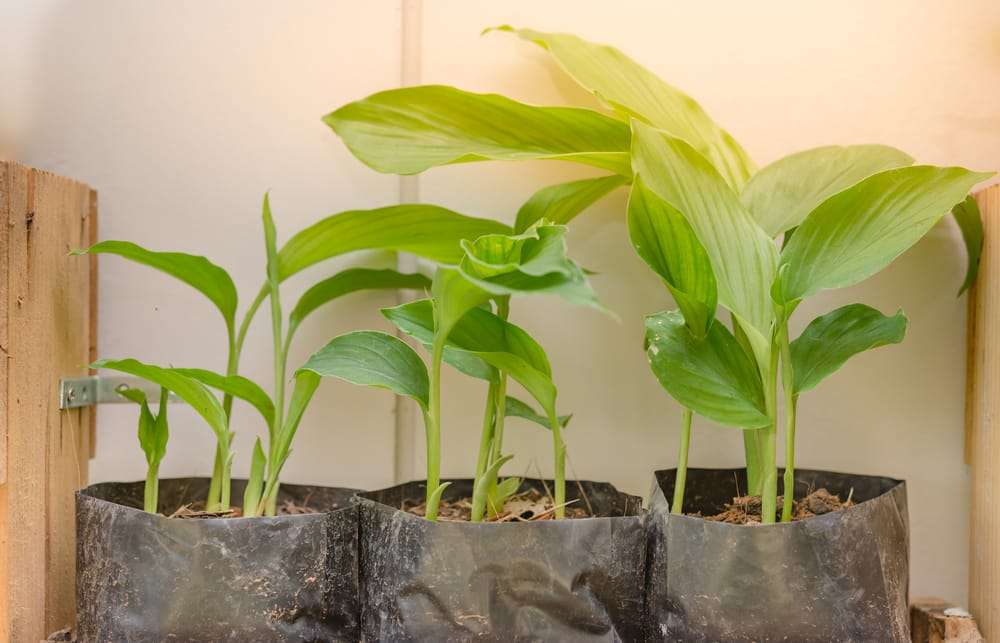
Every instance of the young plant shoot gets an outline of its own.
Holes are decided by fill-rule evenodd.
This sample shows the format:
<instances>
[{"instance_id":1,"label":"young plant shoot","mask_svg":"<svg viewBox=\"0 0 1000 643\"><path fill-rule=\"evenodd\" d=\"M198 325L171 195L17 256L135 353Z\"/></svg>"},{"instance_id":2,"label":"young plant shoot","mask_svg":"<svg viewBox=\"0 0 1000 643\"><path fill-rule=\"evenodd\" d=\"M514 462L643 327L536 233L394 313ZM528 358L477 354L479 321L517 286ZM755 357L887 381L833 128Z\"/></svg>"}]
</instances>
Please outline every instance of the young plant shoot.
<instances>
[{"instance_id":1,"label":"young plant shoot","mask_svg":"<svg viewBox=\"0 0 1000 643\"><path fill-rule=\"evenodd\" d=\"M750 494L762 496L765 522L776 517L778 407L780 393L787 411L783 520L789 519L793 499L795 411L798 396L859 351L900 341L906 322L901 313L889 318L863 305L848 306L818 319L796 340L789 337L788 322L801 300L822 290L850 286L878 272L923 236L952 206L970 254L964 290L975 276L982 237L974 201L965 198L970 188L989 175L952 167L913 166L913 159L899 150L879 145L824 147L793 154L758 171L746 151L693 100L615 48L569 35L502 26L494 30L512 33L545 49L572 79L597 97L605 109L533 106L493 94L476 94L445 86L417 86L384 91L339 108L324 119L355 156L377 171L409 175L445 164L484 160L572 160L608 174L550 186L537 191L519 211L515 231L521 232L543 218L563 224L618 187L630 184L629 233L639 254L663 280L679 309L647 318L646 347L653 371L671 395L685 407L677 494L672 510L681 511L691 412L743 430ZM717 306L727 310L729 327L716 318Z\"/></svg>"},{"instance_id":2,"label":"young plant shoot","mask_svg":"<svg viewBox=\"0 0 1000 643\"><path fill-rule=\"evenodd\" d=\"M506 320L511 295L546 293L559 295L572 302L601 308L580 267L565 256L564 227L541 222L521 235L490 234L463 243L464 255L455 265L438 267L431 288L432 297L382 311L398 328L430 349L431 358L430 373L412 349L396 337L367 331L339 336L312 358L303 369L363 385L387 388L417 401L424 414L427 450L426 518L435 521L445 483L440 483L441 425L441 365L447 362L463 373L489 382L474 483L472 520L482 521L488 512L499 513L505 499L517 490L519 479L498 480L499 470L512 457L503 454L502 438L504 419L508 413L536 421L552 431L555 479L553 500L557 517L565 516L565 447L561 432L569 418L556 415L556 391L548 358L541 346L522 329ZM506 395L507 377L521 385L543 408L541 416L526 404Z\"/></svg>"},{"instance_id":3,"label":"young plant shoot","mask_svg":"<svg viewBox=\"0 0 1000 643\"><path fill-rule=\"evenodd\" d=\"M509 227L491 220L468 217L439 207L419 204L344 212L327 217L297 233L279 251L268 198L265 194L263 206L267 279L236 330L237 292L229 273L203 257L183 253L151 251L126 241L104 241L75 254L94 253L115 254L166 273L190 285L208 298L222 314L226 329L226 374L199 368L164 368L132 360L103 360L94 367L111 368L144 378L169 390L196 409L214 431L216 438L212 479L205 509L217 511L230 508L231 431L232 400L239 397L260 412L267 428L267 447L256 441L251 459L251 473L243 508L244 516L273 515L280 483L278 474L287 458L301 417L319 382L319 376L309 371L297 372L291 397L285 402L286 362L292 339L306 317L324 305L353 292L375 289L426 289L431 281L421 274L402 274L392 270L349 268L315 284L304 293L285 320L278 289L285 279L322 261L358 250L383 249L409 252L432 261L456 263L464 256L459 241L487 234L509 232ZM270 297L275 387L273 398L255 383L237 374L245 336L257 311ZM224 395L221 404L205 387L216 389Z\"/></svg>"},{"instance_id":4,"label":"young plant shoot","mask_svg":"<svg viewBox=\"0 0 1000 643\"><path fill-rule=\"evenodd\" d=\"M138 426L138 440L147 462L147 472L144 488L144 511L157 514L158 500L158 473L160 464L165 454L169 436L167 413L168 389L160 388L159 406L155 416L150 410L145 392L136 388L126 388L118 391L120 395L140 406L140 412Z\"/></svg>"}]
</instances>

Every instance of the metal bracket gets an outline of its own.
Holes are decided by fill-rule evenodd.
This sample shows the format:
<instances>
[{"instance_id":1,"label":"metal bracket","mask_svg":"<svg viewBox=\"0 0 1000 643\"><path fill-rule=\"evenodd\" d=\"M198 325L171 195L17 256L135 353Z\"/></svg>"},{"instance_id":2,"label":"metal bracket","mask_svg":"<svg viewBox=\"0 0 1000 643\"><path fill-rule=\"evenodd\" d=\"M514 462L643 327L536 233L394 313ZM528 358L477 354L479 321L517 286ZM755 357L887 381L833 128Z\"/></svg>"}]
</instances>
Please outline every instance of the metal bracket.
<instances>
[{"instance_id":1,"label":"metal bracket","mask_svg":"<svg viewBox=\"0 0 1000 643\"><path fill-rule=\"evenodd\" d=\"M127 399L117 392L124 388L134 388L143 390L151 401L159 398L159 386L137 377L114 377L84 376L72 378L61 378L60 383L60 392L59 409L79 408L97 404L118 403L129 403ZM172 393L170 397L170 402L179 401Z\"/></svg>"}]
</instances>

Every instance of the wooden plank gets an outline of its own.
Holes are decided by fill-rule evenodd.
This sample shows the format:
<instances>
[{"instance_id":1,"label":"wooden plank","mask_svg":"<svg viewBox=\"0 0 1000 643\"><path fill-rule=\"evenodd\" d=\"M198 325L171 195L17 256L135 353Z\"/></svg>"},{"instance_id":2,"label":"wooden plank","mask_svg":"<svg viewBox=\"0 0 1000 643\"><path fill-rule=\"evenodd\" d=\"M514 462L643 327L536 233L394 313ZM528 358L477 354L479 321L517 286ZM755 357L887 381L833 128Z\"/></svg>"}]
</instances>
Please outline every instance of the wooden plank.
<instances>
[{"instance_id":1,"label":"wooden plank","mask_svg":"<svg viewBox=\"0 0 1000 643\"><path fill-rule=\"evenodd\" d=\"M3 353L0 363L0 438L4 478L0 485L0 638L4 637L10 642L10 572L7 553L9 549L10 537L10 523L7 518L9 505L8 496L7 471L9 463L8 437L9 433L7 392L8 388L9 338L9 320L6 310L1 310L0 315L0 347ZM8 245L10 212L13 200L13 167L6 163L0 163L0 307L6 308L8 301Z\"/></svg>"},{"instance_id":2,"label":"wooden plank","mask_svg":"<svg viewBox=\"0 0 1000 643\"><path fill-rule=\"evenodd\" d=\"M937 598L922 598L914 601L910 608L911 624L911 643L984 643L984 639L970 613L955 605Z\"/></svg>"},{"instance_id":3,"label":"wooden plank","mask_svg":"<svg viewBox=\"0 0 1000 643\"><path fill-rule=\"evenodd\" d=\"M1000 263L1000 186L993 186L977 194L976 198L983 215L985 239L978 281L970 310L975 317L970 323L975 332L969 341L972 364L970 394L967 402L972 408L968 414L969 458L972 473L969 588L970 609L987 640L1000 640L1000 510L1000 387Z\"/></svg>"},{"instance_id":4,"label":"wooden plank","mask_svg":"<svg viewBox=\"0 0 1000 643\"><path fill-rule=\"evenodd\" d=\"M7 362L4 418L8 437L8 476L0 494L0 534L6 537L0 550L0 635L11 641L36 641L73 622L75 595L74 491L86 481L90 448L88 412L79 410L58 411L58 378L86 374L91 341L90 264L85 258L67 256L70 249L86 244L90 234L87 220L91 207L91 191L85 184L6 162L7 189L5 239L6 313L1 316L7 327Z\"/></svg>"},{"instance_id":5,"label":"wooden plank","mask_svg":"<svg viewBox=\"0 0 1000 643\"><path fill-rule=\"evenodd\" d=\"M98 356L98 254L88 255L89 265L89 300L88 305L89 363L96 361ZM90 190L89 205L86 221L86 241L84 245L88 246L96 244L98 239L98 198L96 190ZM88 460L96 456L97 413L98 409L91 406L88 410L88 427L87 446ZM96 374L96 369L90 369L89 374Z\"/></svg>"}]
</instances>

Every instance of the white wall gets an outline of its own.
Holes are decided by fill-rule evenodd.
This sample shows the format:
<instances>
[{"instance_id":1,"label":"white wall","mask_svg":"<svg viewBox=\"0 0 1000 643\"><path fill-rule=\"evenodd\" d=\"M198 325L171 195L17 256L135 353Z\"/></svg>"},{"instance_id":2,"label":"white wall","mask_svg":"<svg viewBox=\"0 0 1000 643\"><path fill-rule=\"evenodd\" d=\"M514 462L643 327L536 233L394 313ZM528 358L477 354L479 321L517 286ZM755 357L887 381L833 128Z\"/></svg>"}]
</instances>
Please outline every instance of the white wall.
<instances>
[{"instance_id":1,"label":"white wall","mask_svg":"<svg viewBox=\"0 0 1000 643\"><path fill-rule=\"evenodd\" d=\"M100 190L101 236L205 254L231 270L246 300L263 276L259 197L269 187L283 237L324 213L395 202L399 179L375 174L355 162L318 118L339 104L400 83L401 2L174 2L157 4L12 0L0 7L0 154L85 180ZM425 0L418 31L421 81L499 92L533 103L588 103L591 99L565 79L538 48L504 34L478 35L482 27L504 23L571 32L617 45L696 98L746 146L759 165L806 146L876 141L901 147L923 162L1000 169L1000 4L983 0L959 3L845 2L826 6L789 2L767 4L624 2L613 3ZM907 342L859 357L800 402L799 465L904 477L909 482L914 592L966 600L968 481L962 458L965 300L955 298L965 256L950 220L878 277L856 288L821 295L800 309L797 325L846 302L862 301L890 312L901 306L911 319ZM563 410L575 413L568 437L571 461L580 477L609 479L630 492L645 493L652 469L674 465L679 411L650 376L641 349L641 316L671 305L654 277L633 257L622 226L623 196L617 194L573 224L571 254L596 272L594 286L623 323L551 300L516 301L512 317L539 337L552 356ZM111 258L101 260L100 354L223 367L222 327L213 308L170 280ZM383 394L325 382L304 424L286 479L371 486L393 482L393 401ZM467 213L512 221L518 205L539 186L586 174L578 166L539 164L471 164L430 171L418 180L421 198ZM481 385L450 375L446 384L445 472L466 475L472 467L481 412ZM93 479L139 478L143 462L134 441L134 411L125 407L102 407ZM330 307L304 329L291 363L304 359L310 348L346 329L382 324L376 309L393 301L391 296L364 296ZM205 473L211 456L208 434L183 407L172 407L174 435L164 468L167 475ZM737 433L699 421L691 455L695 466L737 465L743 449ZM548 435L512 421L510 445L517 458L508 471L550 467ZM268 330L262 321L250 337L245 373L270 386ZM240 412L236 471L245 471L251 436L261 428L249 412ZM420 471L420 451L403 468ZM368 255L373 266L393 258Z\"/></svg>"}]
</instances>

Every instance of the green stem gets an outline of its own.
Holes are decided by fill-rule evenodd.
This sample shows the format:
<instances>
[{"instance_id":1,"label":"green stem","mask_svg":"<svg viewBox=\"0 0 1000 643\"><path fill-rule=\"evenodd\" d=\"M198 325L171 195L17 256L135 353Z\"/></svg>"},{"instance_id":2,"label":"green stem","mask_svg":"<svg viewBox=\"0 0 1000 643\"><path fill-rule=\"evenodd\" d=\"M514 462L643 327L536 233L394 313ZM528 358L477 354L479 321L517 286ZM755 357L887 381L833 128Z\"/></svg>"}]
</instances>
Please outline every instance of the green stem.
<instances>
[{"instance_id":1,"label":"green stem","mask_svg":"<svg viewBox=\"0 0 1000 643\"><path fill-rule=\"evenodd\" d=\"M561 434L561 426L555 413L553 412L550 417L550 421L553 437L555 464L554 496L555 514L556 519L561 519L565 517L565 489L566 485L565 474L565 457L566 449Z\"/></svg>"},{"instance_id":2,"label":"green stem","mask_svg":"<svg viewBox=\"0 0 1000 643\"><path fill-rule=\"evenodd\" d=\"M769 426L758 430L764 432L763 439L762 462L762 491L761 495L762 507L762 524L771 524L775 522L777 515L777 477L776 454L777 414L777 390L778 352L772 341L769 369L765 377L765 406L770 422Z\"/></svg>"},{"instance_id":3,"label":"green stem","mask_svg":"<svg viewBox=\"0 0 1000 643\"><path fill-rule=\"evenodd\" d=\"M437 516L437 505L432 506L434 493L440 484L440 447L441 425L441 366L445 344L445 337L436 337L432 346L432 356L430 386L429 394L430 398L426 429L427 467L426 494L427 508L426 519L434 521Z\"/></svg>"},{"instance_id":4,"label":"green stem","mask_svg":"<svg viewBox=\"0 0 1000 643\"><path fill-rule=\"evenodd\" d=\"M502 456L502 448L504 435L507 374L501 371L499 375L499 381L493 396L492 402L494 409L494 422L492 446L492 454L490 458L490 462L494 462Z\"/></svg>"},{"instance_id":5,"label":"green stem","mask_svg":"<svg viewBox=\"0 0 1000 643\"><path fill-rule=\"evenodd\" d=\"M762 450L761 439L761 431L754 429L743 430L743 434L748 487L746 491L746 495L753 496L759 496L762 492L762 471L761 454Z\"/></svg>"},{"instance_id":6,"label":"green stem","mask_svg":"<svg viewBox=\"0 0 1000 643\"><path fill-rule=\"evenodd\" d=\"M476 483L481 478L489 466L492 443L494 435L495 394L499 383L493 379L489 384L481 432L481 436L477 459L475 478Z\"/></svg>"},{"instance_id":7,"label":"green stem","mask_svg":"<svg viewBox=\"0 0 1000 643\"><path fill-rule=\"evenodd\" d=\"M786 421L785 450L786 448L783 487L783 501L781 522L791 522L794 499L795 481L795 440L797 396L794 390L794 373L792 364L787 325L783 325L779 339L781 354L782 370L781 374L784 394Z\"/></svg>"},{"instance_id":8,"label":"green stem","mask_svg":"<svg viewBox=\"0 0 1000 643\"><path fill-rule=\"evenodd\" d=\"M227 367L227 375L233 375L237 374L242 351L249 328L256 313L269 293L269 288L265 285L247 310L241 323L235 341L231 345ZM233 400L232 394L224 394L223 406L227 416L230 417Z\"/></svg>"},{"instance_id":9,"label":"green stem","mask_svg":"<svg viewBox=\"0 0 1000 643\"><path fill-rule=\"evenodd\" d=\"M216 511L221 505L221 493L223 481L223 445L220 439L216 445L216 451L213 466L213 472L206 500L206 511Z\"/></svg>"},{"instance_id":10,"label":"green stem","mask_svg":"<svg viewBox=\"0 0 1000 643\"><path fill-rule=\"evenodd\" d=\"M686 407L683 412L683 418L681 438L676 471L675 484L671 512L674 514L681 514L682 510L686 479L692 420L692 411Z\"/></svg>"},{"instance_id":11,"label":"green stem","mask_svg":"<svg viewBox=\"0 0 1000 643\"><path fill-rule=\"evenodd\" d=\"M158 508L158 476L159 462L148 466L144 490L144 511L155 514Z\"/></svg>"}]
</instances>

